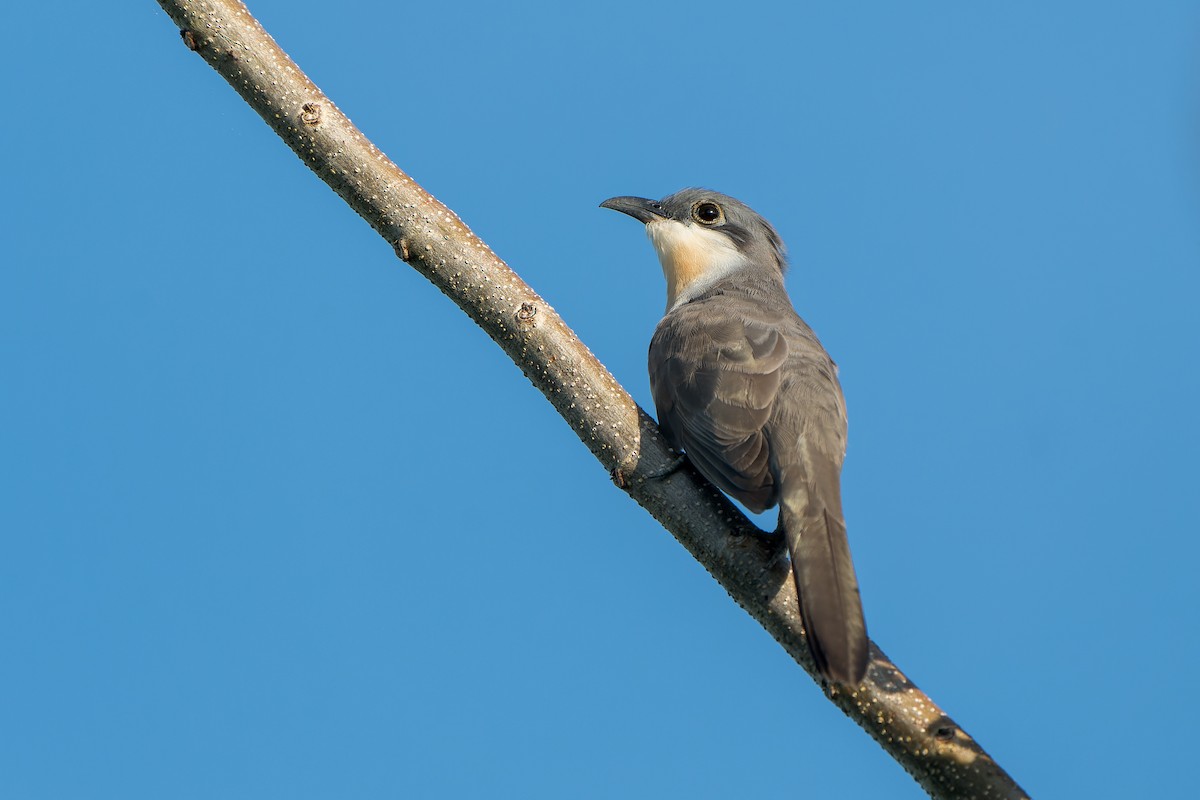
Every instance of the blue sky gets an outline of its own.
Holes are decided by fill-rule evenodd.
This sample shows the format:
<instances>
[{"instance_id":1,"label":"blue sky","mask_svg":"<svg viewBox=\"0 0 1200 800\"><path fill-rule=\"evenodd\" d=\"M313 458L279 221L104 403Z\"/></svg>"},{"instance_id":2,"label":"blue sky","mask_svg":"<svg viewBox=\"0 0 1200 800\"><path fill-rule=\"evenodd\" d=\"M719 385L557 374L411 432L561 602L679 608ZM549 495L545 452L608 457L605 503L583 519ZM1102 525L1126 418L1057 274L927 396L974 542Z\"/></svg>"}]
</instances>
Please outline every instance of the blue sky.
<instances>
[{"instance_id":1,"label":"blue sky","mask_svg":"<svg viewBox=\"0 0 1200 800\"><path fill-rule=\"evenodd\" d=\"M728 797L799 791L841 798L924 796L652 520L625 496L503 354L318 181L180 39L158 6L147 2L75 10L25 3L0 58L8 79L0 316L0 788L4 797ZM1186 796L1193 730L1178 689L1196 658L1200 293L1200 5L1159 2L1124 11L1115 4L752 4L455 4L254 2L250 7L305 70L388 155L455 211L555 307L646 408L645 348L663 305L662 275L637 224L595 206L612 194L662 195L693 184L737 195L773 221L791 249L791 296L840 364L852 422L844 481L848 520L872 637L1036 797Z\"/></svg>"}]
</instances>

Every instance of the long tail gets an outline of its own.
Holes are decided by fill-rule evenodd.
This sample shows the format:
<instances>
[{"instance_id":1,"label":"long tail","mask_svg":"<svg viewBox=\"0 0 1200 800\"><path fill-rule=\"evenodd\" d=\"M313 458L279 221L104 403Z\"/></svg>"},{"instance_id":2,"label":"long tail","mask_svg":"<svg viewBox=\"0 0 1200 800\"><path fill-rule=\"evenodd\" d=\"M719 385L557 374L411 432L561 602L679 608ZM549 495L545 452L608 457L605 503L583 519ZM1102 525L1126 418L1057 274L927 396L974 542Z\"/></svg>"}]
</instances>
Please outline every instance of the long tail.
<instances>
[{"instance_id":1,"label":"long tail","mask_svg":"<svg viewBox=\"0 0 1200 800\"><path fill-rule=\"evenodd\" d=\"M840 490L840 471L836 463L822 454L808 452L802 469L792 468L782 479L780 523L788 545L809 649L819 670L828 680L848 686L857 686L863 681L869 660L868 641L859 592L841 509Z\"/></svg>"}]
</instances>

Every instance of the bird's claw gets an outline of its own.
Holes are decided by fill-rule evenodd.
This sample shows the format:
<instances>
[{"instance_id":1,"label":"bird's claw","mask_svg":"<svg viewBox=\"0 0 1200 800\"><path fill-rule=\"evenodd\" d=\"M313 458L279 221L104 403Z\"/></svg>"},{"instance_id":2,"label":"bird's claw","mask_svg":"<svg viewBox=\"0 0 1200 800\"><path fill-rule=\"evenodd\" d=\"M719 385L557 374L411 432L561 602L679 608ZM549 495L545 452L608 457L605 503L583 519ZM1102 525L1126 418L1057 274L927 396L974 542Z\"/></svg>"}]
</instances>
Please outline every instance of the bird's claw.
<instances>
[{"instance_id":1,"label":"bird's claw","mask_svg":"<svg viewBox=\"0 0 1200 800\"><path fill-rule=\"evenodd\" d=\"M687 457L685 454L681 454L666 466L659 469L644 474L645 480L658 480L668 477L678 471L686 461Z\"/></svg>"}]
</instances>

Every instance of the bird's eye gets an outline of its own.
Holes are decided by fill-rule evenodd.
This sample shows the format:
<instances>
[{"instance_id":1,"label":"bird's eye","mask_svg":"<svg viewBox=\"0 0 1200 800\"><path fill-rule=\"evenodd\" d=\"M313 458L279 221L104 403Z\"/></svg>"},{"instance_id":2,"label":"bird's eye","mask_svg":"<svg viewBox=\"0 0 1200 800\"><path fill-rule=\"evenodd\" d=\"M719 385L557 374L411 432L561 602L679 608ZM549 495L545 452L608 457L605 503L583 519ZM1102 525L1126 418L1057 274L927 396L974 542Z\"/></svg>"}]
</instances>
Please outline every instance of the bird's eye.
<instances>
[{"instance_id":1,"label":"bird's eye","mask_svg":"<svg viewBox=\"0 0 1200 800\"><path fill-rule=\"evenodd\" d=\"M692 213L695 220L706 225L713 225L719 222L723 219L723 214L719 205L710 201L704 201L697 204L693 209Z\"/></svg>"}]
</instances>

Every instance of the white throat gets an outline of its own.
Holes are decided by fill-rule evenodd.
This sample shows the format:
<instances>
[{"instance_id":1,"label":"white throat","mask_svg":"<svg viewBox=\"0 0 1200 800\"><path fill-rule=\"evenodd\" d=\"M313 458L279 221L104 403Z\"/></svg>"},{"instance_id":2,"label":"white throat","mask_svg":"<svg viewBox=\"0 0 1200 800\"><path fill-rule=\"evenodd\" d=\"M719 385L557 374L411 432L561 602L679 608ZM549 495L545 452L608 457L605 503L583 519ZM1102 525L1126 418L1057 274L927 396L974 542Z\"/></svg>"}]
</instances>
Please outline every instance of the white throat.
<instances>
[{"instance_id":1,"label":"white throat","mask_svg":"<svg viewBox=\"0 0 1200 800\"><path fill-rule=\"evenodd\" d=\"M667 284L667 310L669 311L701 294L721 279L736 271L746 263L746 258L728 237L714 230L663 218L646 224L647 233L658 254Z\"/></svg>"}]
</instances>

